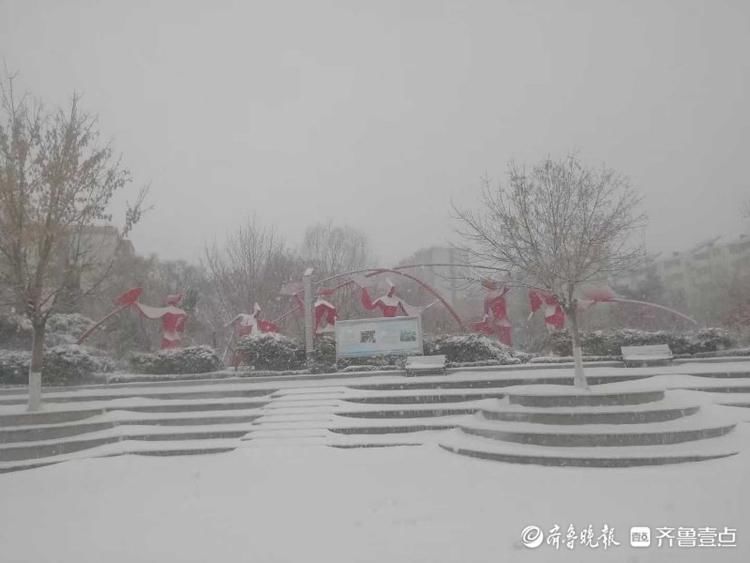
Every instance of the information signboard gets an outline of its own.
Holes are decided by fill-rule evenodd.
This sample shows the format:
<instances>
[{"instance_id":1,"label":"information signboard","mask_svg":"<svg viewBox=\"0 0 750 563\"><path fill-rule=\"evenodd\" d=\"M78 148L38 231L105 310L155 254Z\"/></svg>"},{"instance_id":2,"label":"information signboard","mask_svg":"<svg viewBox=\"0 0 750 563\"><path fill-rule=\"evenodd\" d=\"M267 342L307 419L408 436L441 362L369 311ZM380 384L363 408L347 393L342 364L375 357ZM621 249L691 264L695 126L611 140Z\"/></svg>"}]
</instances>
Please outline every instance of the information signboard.
<instances>
[{"instance_id":1,"label":"information signboard","mask_svg":"<svg viewBox=\"0 0 750 563\"><path fill-rule=\"evenodd\" d=\"M418 355L423 354L423 337L420 316L401 317L391 317L337 321L335 325L336 345L336 354L338 358L364 357L389 354Z\"/></svg>"}]
</instances>

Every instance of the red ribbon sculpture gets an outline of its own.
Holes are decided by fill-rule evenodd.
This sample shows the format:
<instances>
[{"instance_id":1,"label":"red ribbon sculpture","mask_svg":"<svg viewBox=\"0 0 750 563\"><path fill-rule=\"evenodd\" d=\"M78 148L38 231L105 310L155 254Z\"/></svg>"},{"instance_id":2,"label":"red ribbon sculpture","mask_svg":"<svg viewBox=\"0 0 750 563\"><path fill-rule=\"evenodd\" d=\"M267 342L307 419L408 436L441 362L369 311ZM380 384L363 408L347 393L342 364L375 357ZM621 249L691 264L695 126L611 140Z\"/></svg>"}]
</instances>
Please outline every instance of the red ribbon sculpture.
<instances>
[{"instance_id":1,"label":"red ribbon sculpture","mask_svg":"<svg viewBox=\"0 0 750 563\"><path fill-rule=\"evenodd\" d=\"M279 328L275 323L261 318L261 314L262 310L258 303L254 303L252 314L242 313L235 316L225 327L233 326L233 335L224 353L223 361L225 361L230 349L234 346L231 345L244 337L262 333L275 333L279 332ZM242 360L241 354L236 349L232 355L232 365L236 368L238 368Z\"/></svg>"},{"instance_id":2,"label":"red ribbon sculpture","mask_svg":"<svg viewBox=\"0 0 750 563\"><path fill-rule=\"evenodd\" d=\"M333 293L333 289L322 288L318 291L318 295L314 305L315 334L320 334L324 332L333 332L337 316L336 307L323 297L330 297Z\"/></svg>"},{"instance_id":3,"label":"red ribbon sculpture","mask_svg":"<svg viewBox=\"0 0 750 563\"><path fill-rule=\"evenodd\" d=\"M396 295L396 289L394 285L390 280L386 280L389 286L388 292L384 295L377 298L373 301L366 287L360 281L354 280L361 288L361 304L367 310L373 310L377 309L381 311L383 317L408 316L418 315L424 308L413 307L404 302L401 298Z\"/></svg>"},{"instance_id":4,"label":"red ribbon sculpture","mask_svg":"<svg viewBox=\"0 0 750 563\"><path fill-rule=\"evenodd\" d=\"M108 315L105 319L115 313L129 307L135 307L143 317L154 320L161 319L162 323L162 330L161 349L169 349L179 347L184 330L188 315L179 305L183 298L183 294L172 294L167 296L166 305L162 307L155 307L142 304L138 300L142 293L142 288L133 288L120 295L115 301L119 307L112 314ZM83 335L80 340L84 339Z\"/></svg>"},{"instance_id":5,"label":"red ribbon sculpture","mask_svg":"<svg viewBox=\"0 0 750 563\"><path fill-rule=\"evenodd\" d=\"M531 289L528 293L531 312L529 319L539 310L543 308L544 320L545 324L549 330L562 330L565 326L565 316L562 307L555 296L549 293L535 289Z\"/></svg>"},{"instance_id":6,"label":"red ribbon sculpture","mask_svg":"<svg viewBox=\"0 0 750 563\"><path fill-rule=\"evenodd\" d=\"M482 321L477 323L472 323L472 329L490 336L496 336L500 342L508 346L512 346L512 326L508 318L506 295L511 289L499 283L489 280L485 280L481 283L487 291L484 302L484 316Z\"/></svg>"},{"instance_id":7,"label":"red ribbon sculpture","mask_svg":"<svg viewBox=\"0 0 750 563\"><path fill-rule=\"evenodd\" d=\"M225 327L233 326L235 339L239 339L253 334L279 331L279 327L272 322L261 318L261 314L262 310L258 303L254 303L253 314L240 313L229 322Z\"/></svg>"},{"instance_id":8,"label":"red ribbon sculpture","mask_svg":"<svg viewBox=\"0 0 750 563\"><path fill-rule=\"evenodd\" d=\"M314 325L315 334L320 334L333 331L338 314L335 306L324 298L329 297L334 293L334 289L324 288L320 288L317 293L316 299L313 305ZM304 312L304 299L301 291L297 291L293 295L296 305L295 311Z\"/></svg>"}]
</instances>

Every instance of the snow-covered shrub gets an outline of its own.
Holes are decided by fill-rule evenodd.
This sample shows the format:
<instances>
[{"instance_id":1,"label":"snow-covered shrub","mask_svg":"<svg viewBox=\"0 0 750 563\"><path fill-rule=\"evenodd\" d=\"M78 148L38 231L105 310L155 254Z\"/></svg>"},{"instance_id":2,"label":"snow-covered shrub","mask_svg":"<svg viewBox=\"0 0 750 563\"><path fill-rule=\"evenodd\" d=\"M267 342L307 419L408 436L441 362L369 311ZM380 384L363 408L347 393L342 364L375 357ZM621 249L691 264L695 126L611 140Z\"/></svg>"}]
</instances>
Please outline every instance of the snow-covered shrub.
<instances>
[{"instance_id":1,"label":"snow-covered shrub","mask_svg":"<svg viewBox=\"0 0 750 563\"><path fill-rule=\"evenodd\" d=\"M13 314L0 315L0 342L5 349L30 349L31 345L31 341L32 329L30 321L24 316Z\"/></svg>"},{"instance_id":2,"label":"snow-covered shrub","mask_svg":"<svg viewBox=\"0 0 750 563\"><path fill-rule=\"evenodd\" d=\"M324 335L316 338L314 346L313 361L309 367L312 373L327 373L336 371L336 355L335 338L328 335Z\"/></svg>"},{"instance_id":3,"label":"snow-covered shrub","mask_svg":"<svg viewBox=\"0 0 750 563\"><path fill-rule=\"evenodd\" d=\"M401 369L405 366L406 360L406 356L397 354L380 354L380 355L352 358L339 358L336 363L337 370L342 371L357 371L358 367L368 371L380 369Z\"/></svg>"},{"instance_id":4,"label":"snow-covered shrub","mask_svg":"<svg viewBox=\"0 0 750 563\"><path fill-rule=\"evenodd\" d=\"M450 364L492 361L498 364L516 364L521 363L522 359L515 356L513 351L496 340L480 334L470 334L466 335L442 336L425 340L424 351L425 355L432 355L441 354L446 356L446 360Z\"/></svg>"},{"instance_id":5,"label":"snow-covered shrub","mask_svg":"<svg viewBox=\"0 0 750 563\"><path fill-rule=\"evenodd\" d=\"M242 359L242 363L256 370L291 370L304 368L305 362L305 354L304 347L296 340L277 333L262 333L242 338L237 344L236 349Z\"/></svg>"},{"instance_id":6,"label":"snow-covered shrub","mask_svg":"<svg viewBox=\"0 0 750 563\"><path fill-rule=\"evenodd\" d=\"M47 322L46 331L46 345L52 347L67 344L76 344L80 336L94 324L94 321L89 318L77 313L69 314L55 314L50 316Z\"/></svg>"},{"instance_id":7,"label":"snow-covered shrub","mask_svg":"<svg viewBox=\"0 0 750 563\"><path fill-rule=\"evenodd\" d=\"M337 371L339 371L343 373L369 371L391 371L403 369L397 365L384 365L380 366L376 365L359 365L350 365L346 367L343 367Z\"/></svg>"},{"instance_id":8,"label":"snow-covered shrub","mask_svg":"<svg viewBox=\"0 0 750 563\"><path fill-rule=\"evenodd\" d=\"M573 363L575 359L571 356L538 356L530 359L530 363L537 364L550 364ZM586 362L620 361L621 357L620 355L614 356L594 356L584 355L582 359Z\"/></svg>"},{"instance_id":9,"label":"snow-covered shrub","mask_svg":"<svg viewBox=\"0 0 750 563\"><path fill-rule=\"evenodd\" d=\"M30 353L25 351L5 350L0 350L0 384L6 385L15 384L24 384L28 382L28 378L30 359Z\"/></svg>"},{"instance_id":10,"label":"snow-covered shrub","mask_svg":"<svg viewBox=\"0 0 750 563\"><path fill-rule=\"evenodd\" d=\"M42 373L43 382L47 385L65 385L79 383L89 380L92 374L99 370L99 363L96 358L83 348L76 345L59 345L46 350L44 356L44 363Z\"/></svg>"},{"instance_id":11,"label":"snow-covered shrub","mask_svg":"<svg viewBox=\"0 0 750 563\"><path fill-rule=\"evenodd\" d=\"M731 348L736 345L735 341L727 330L720 328L707 328L701 330L694 334L693 343L694 341L693 354L718 351Z\"/></svg>"},{"instance_id":12,"label":"snow-covered shrub","mask_svg":"<svg viewBox=\"0 0 750 563\"><path fill-rule=\"evenodd\" d=\"M651 332L629 329L624 329L612 331L596 331L581 334L581 341L584 354L596 356L621 356L621 346L637 346L659 344L667 344L675 355L689 355L726 349L733 345L733 340L726 330L718 328L708 328L694 332L678 333L667 331L659 331ZM569 331L563 330L552 333L550 339L552 352L560 356L572 356L572 346Z\"/></svg>"},{"instance_id":13,"label":"snow-covered shrub","mask_svg":"<svg viewBox=\"0 0 750 563\"><path fill-rule=\"evenodd\" d=\"M69 385L83 383L89 381L94 373L112 370L112 361L104 357L98 357L85 348L75 345L61 345L45 350L43 363L42 378L44 385ZM31 353L26 351L0 351L0 384L27 384Z\"/></svg>"},{"instance_id":14,"label":"snow-covered shrub","mask_svg":"<svg viewBox=\"0 0 750 563\"><path fill-rule=\"evenodd\" d=\"M93 325L93 321L87 317L77 313L71 314L55 314L50 316L46 324L45 337L45 346L51 348L59 345L76 344L80 336ZM31 348L32 334L31 322L25 316L17 315L0 315L0 342L4 349L23 349L27 350Z\"/></svg>"},{"instance_id":15,"label":"snow-covered shrub","mask_svg":"<svg viewBox=\"0 0 750 563\"><path fill-rule=\"evenodd\" d=\"M131 367L138 373L153 374L181 374L204 373L218 370L222 367L221 360L211 346L194 346L183 348L163 350L156 353L139 353L131 355L129 359Z\"/></svg>"}]
</instances>

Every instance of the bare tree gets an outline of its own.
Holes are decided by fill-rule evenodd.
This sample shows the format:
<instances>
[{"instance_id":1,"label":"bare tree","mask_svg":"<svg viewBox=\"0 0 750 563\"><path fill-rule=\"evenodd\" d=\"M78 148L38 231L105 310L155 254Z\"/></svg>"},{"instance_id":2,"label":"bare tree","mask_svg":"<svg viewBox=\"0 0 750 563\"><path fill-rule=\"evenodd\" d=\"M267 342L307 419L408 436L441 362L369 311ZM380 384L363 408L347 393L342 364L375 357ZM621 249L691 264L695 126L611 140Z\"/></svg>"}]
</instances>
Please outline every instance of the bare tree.
<instances>
[{"instance_id":1,"label":"bare tree","mask_svg":"<svg viewBox=\"0 0 750 563\"><path fill-rule=\"evenodd\" d=\"M300 251L302 259L309 265L316 269L318 277L327 276L363 268L373 263L372 254L369 241L366 234L359 230L346 225L338 226L330 221L326 223L319 223L307 228Z\"/></svg>"},{"instance_id":2,"label":"bare tree","mask_svg":"<svg viewBox=\"0 0 750 563\"><path fill-rule=\"evenodd\" d=\"M288 249L285 242L273 228L265 228L254 219L249 219L246 223L229 236L222 247L215 243L204 250L204 263L225 319L230 319L239 312L251 312L256 301L268 312L275 312L273 304L277 301L282 284L299 275L301 268L299 262Z\"/></svg>"},{"instance_id":3,"label":"bare tree","mask_svg":"<svg viewBox=\"0 0 750 563\"><path fill-rule=\"evenodd\" d=\"M374 266L374 259L369 240L365 233L348 225L336 225L331 221L318 223L307 228L299 251L300 257L304 264L315 269L315 278L319 280L338 274ZM359 313L358 288L351 284L337 291L335 301L339 318L348 318Z\"/></svg>"},{"instance_id":4,"label":"bare tree","mask_svg":"<svg viewBox=\"0 0 750 563\"><path fill-rule=\"evenodd\" d=\"M107 210L113 196L131 182L129 172L123 168L109 145L99 143L96 118L80 110L78 96L74 96L67 108L49 112L27 95L18 97L14 89L14 76L6 76L0 88L0 283L7 288L15 305L23 305L33 328L32 351L29 381L29 410L41 408L41 379L46 321L61 301L60 297L72 281L89 274L87 293L94 292L98 284L91 276L101 279L107 276L106 259L86 234L91 227L112 220ZM145 190L141 190L135 205L128 207L121 236L125 236L140 218Z\"/></svg>"},{"instance_id":5,"label":"bare tree","mask_svg":"<svg viewBox=\"0 0 750 563\"><path fill-rule=\"evenodd\" d=\"M630 269L643 258L642 248L631 243L634 232L645 224L646 216L640 212L640 198L632 189L627 179L609 168L588 169L574 155L560 160L545 159L528 170L511 162L508 168L508 185L493 187L485 179L482 200L483 208L477 211L454 209L460 224L459 231L470 244L470 250L475 259L487 263L507 267L517 275L521 284L545 290L557 298L570 321L575 361L575 384L583 387L587 386L583 369L579 329L577 291L583 284L605 281L616 272Z\"/></svg>"}]
</instances>

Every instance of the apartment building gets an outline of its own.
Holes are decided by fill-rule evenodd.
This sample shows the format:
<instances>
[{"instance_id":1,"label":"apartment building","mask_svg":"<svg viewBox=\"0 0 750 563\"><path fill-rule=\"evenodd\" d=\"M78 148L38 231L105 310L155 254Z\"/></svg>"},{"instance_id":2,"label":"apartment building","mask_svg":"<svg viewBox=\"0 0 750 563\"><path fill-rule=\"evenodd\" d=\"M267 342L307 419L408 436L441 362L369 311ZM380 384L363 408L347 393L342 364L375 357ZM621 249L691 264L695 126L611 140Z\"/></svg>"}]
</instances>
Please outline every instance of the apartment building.
<instances>
[{"instance_id":1,"label":"apartment building","mask_svg":"<svg viewBox=\"0 0 750 563\"><path fill-rule=\"evenodd\" d=\"M750 274L750 234L743 233L734 237L714 237L684 252L674 252L668 255L654 255L649 257L645 266L641 269L618 277L617 286L635 290L655 275L673 300L689 302L695 295L718 283L724 283L737 275Z\"/></svg>"}]
</instances>

